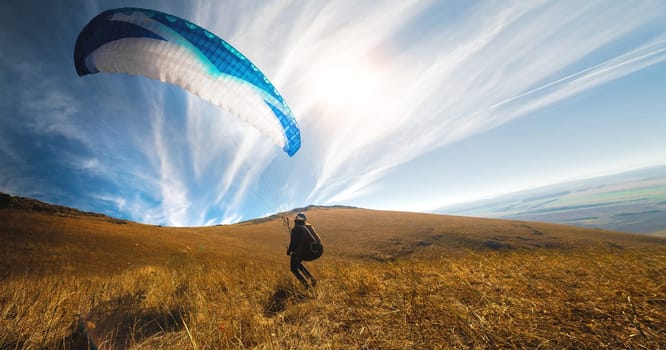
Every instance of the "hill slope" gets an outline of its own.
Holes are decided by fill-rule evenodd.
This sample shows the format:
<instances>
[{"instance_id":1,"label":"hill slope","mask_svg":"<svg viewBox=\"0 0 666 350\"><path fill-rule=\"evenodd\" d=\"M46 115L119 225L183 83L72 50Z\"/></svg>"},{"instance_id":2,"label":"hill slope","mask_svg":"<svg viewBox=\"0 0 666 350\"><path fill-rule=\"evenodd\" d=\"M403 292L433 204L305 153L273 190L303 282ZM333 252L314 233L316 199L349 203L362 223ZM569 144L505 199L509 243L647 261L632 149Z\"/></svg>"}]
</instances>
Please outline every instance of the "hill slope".
<instances>
[{"instance_id":1,"label":"hill slope","mask_svg":"<svg viewBox=\"0 0 666 350\"><path fill-rule=\"evenodd\" d=\"M666 230L660 230L662 231L658 231L650 233L650 235L656 236L659 237L666 238Z\"/></svg>"},{"instance_id":2,"label":"hill slope","mask_svg":"<svg viewBox=\"0 0 666 350\"><path fill-rule=\"evenodd\" d=\"M600 348L658 348L666 345L662 330L666 328L666 260L666 239L539 223L341 208L307 207L307 215L324 240L325 254L320 260L306 264L320 281L316 290L304 291L290 274L285 253L289 233L279 216L225 226L190 228L166 228L134 223L6 195L0 203L0 348L76 348L85 345L87 335L103 348L439 348Z\"/></svg>"},{"instance_id":3,"label":"hill slope","mask_svg":"<svg viewBox=\"0 0 666 350\"><path fill-rule=\"evenodd\" d=\"M193 228L171 228L140 224L19 197L9 197L0 208L0 245L5 247L0 256L7 264L0 268L0 274L6 274L10 266L15 273L20 266L34 273L42 264L83 273L119 272L127 267L116 262L121 259L125 265L161 264L183 255L192 254L246 258L278 257L283 255L289 238L288 230L280 218L291 213L231 225ZM665 243L661 238L612 232L553 224L372 210L344 207L303 207L325 242L327 256L385 261L416 254L457 254L469 250L480 251L548 248L569 250L574 249L640 247Z\"/></svg>"}]
</instances>

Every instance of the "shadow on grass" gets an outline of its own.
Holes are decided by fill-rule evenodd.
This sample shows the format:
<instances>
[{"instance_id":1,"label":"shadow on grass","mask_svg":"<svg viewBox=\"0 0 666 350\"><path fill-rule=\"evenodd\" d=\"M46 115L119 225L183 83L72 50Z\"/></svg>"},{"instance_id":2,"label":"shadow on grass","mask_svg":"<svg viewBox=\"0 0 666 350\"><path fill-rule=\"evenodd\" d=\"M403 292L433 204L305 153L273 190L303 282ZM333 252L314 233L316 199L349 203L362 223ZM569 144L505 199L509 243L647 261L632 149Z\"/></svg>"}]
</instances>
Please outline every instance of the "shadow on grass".
<instances>
[{"instance_id":1,"label":"shadow on grass","mask_svg":"<svg viewBox=\"0 0 666 350\"><path fill-rule=\"evenodd\" d=\"M174 307L162 309L154 308L147 308L143 306L146 297L143 290L133 294L127 293L117 298L101 304L94 308L88 316L77 321L71 336L67 340L64 349L95 349L103 344L104 348L126 349L156 335L179 331L183 329L188 316L184 309L180 307ZM61 345L53 348L63 348Z\"/></svg>"},{"instance_id":2,"label":"shadow on grass","mask_svg":"<svg viewBox=\"0 0 666 350\"><path fill-rule=\"evenodd\" d=\"M264 317L274 317L281 312L285 310L290 303L291 305L306 301L310 297L297 291L292 288L288 288L283 286L279 286L269 299L264 307Z\"/></svg>"}]
</instances>

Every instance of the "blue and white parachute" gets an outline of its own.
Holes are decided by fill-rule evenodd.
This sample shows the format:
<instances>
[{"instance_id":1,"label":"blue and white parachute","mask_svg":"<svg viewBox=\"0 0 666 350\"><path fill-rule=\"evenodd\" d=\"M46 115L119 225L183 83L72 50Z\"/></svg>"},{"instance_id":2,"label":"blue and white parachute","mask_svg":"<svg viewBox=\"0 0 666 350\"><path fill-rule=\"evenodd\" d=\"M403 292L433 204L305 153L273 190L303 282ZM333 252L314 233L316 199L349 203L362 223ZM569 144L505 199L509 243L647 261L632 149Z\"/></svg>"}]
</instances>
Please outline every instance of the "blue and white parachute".
<instances>
[{"instance_id":1,"label":"blue and white parachute","mask_svg":"<svg viewBox=\"0 0 666 350\"><path fill-rule=\"evenodd\" d=\"M214 104L226 109L237 117L249 123L271 138L291 157L301 148L300 131L293 114L281 95L264 74L242 54L226 42L208 31L184 19L153 10L134 8L120 8L105 11L99 14L84 27L77 39L74 54L75 67L79 76L101 72L122 73L144 76L179 86Z\"/></svg>"}]
</instances>

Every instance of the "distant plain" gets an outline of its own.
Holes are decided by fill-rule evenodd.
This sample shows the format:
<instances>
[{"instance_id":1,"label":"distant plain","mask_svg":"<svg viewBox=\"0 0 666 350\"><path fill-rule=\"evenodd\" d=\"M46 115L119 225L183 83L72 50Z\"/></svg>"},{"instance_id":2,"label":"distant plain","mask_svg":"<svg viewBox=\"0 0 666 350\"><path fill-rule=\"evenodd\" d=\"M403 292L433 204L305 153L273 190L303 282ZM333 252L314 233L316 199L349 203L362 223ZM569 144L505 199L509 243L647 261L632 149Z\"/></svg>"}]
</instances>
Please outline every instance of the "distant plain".
<instances>
[{"instance_id":1,"label":"distant plain","mask_svg":"<svg viewBox=\"0 0 666 350\"><path fill-rule=\"evenodd\" d=\"M666 167L652 167L608 176L570 182L523 191L484 200L443 208L436 212L474 216L558 223L595 228L636 233L656 233L666 230Z\"/></svg>"}]
</instances>

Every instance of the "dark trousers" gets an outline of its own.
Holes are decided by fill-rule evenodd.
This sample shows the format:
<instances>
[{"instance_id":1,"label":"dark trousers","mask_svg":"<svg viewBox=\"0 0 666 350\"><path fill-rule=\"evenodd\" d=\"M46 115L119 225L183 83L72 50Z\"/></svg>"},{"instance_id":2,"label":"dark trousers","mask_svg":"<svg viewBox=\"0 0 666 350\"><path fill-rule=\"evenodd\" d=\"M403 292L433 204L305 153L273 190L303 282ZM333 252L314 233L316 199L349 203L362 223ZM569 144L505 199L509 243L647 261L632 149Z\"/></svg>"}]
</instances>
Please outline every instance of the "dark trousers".
<instances>
[{"instance_id":1,"label":"dark trousers","mask_svg":"<svg viewBox=\"0 0 666 350\"><path fill-rule=\"evenodd\" d=\"M311 280L312 286L316 286L316 281L314 278L302 263L301 259L293 252L291 255L291 263L290 265L291 271L302 284L306 287L308 287L308 284L306 280L303 275L308 277ZM301 271L303 274L301 276Z\"/></svg>"}]
</instances>

